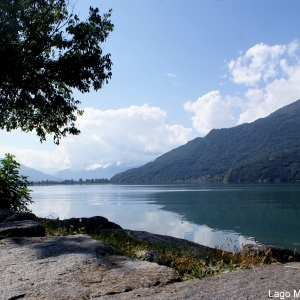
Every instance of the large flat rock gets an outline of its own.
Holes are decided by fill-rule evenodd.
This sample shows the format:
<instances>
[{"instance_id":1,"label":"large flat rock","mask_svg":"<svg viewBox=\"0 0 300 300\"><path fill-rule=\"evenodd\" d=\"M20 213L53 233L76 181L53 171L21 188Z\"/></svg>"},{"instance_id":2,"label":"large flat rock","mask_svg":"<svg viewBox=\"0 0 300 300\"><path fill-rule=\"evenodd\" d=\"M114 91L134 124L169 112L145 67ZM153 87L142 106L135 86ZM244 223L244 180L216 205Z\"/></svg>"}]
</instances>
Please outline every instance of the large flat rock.
<instances>
[{"instance_id":1,"label":"large flat rock","mask_svg":"<svg viewBox=\"0 0 300 300\"><path fill-rule=\"evenodd\" d=\"M83 235L74 235L61 237L29 237L9 238L0 241L0 299L90 299L96 297L102 297L106 295L115 295L142 288L149 288L155 286L161 286L172 283L178 280L178 276L173 269L148 262L130 259L122 256L115 255L113 249L102 242Z\"/></svg>"},{"instance_id":2,"label":"large flat rock","mask_svg":"<svg viewBox=\"0 0 300 300\"><path fill-rule=\"evenodd\" d=\"M108 245L84 235L73 235L62 237L19 237L0 240L0 299L10 300L21 299L117 299L121 300L130 299L221 299L270 299L273 295L273 299L300 299L300 263L296 262L285 264L278 263L256 267L251 269L236 271L212 277L184 282L177 282L179 279L177 273L172 269L149 262L134 260L115 254L112 248ZM181 241L175 241L166 237L150 235L154 242L158 241L181 246ZM140 239L149 239L149 235L144 232L130 232ZM193 249L198 247L197 245L187 245ZM199 250L204 246L199 245Z\"/></svg>"},{"instance_id":3,"label":"large flat rock","mask_svg":"<svg viewBox=\"0 0 300 300\"><path fill-rule=\"evenodd\" d=\"M197 279L173 284L160 287L142 288L121 294L94 298L97 299L111 299L126 300L137 299L166 300L185 299L194 300L198 299L219 300L239 300L280 299L288 300L293 299L300 299L300 263L295 262L286 264L275 263L270 265L259 266L251 269L241 270L202 279Z\"/></svg>"},{"instance_id":4,"label":"large flat rock","mask_svg":"<svg viewBox=\"0 0 300 300\"><path fill-rule=\"evenodd\" d=\"M6 222L0 223L0 237L18 237L22 236L31 237L37 237L44 236L45 234L45 229L40 222L38 222L30 220L24 220L22 221L16 221Z\"/></svg>"}]
</instances>

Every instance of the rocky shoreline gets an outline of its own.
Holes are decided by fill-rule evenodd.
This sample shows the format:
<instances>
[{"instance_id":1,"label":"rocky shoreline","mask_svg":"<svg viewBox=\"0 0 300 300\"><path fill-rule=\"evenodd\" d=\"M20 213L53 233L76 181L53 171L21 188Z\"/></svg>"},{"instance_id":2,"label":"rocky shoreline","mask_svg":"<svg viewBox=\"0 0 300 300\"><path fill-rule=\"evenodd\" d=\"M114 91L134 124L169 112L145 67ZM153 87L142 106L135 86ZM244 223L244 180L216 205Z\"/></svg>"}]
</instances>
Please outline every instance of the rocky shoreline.
<instances>
[{"instance_id":1,"label":"rocky shoreline","mask_svg":"<svg viewBox=\"0 0 300 300\"><path fill-rule=\"evenodd\" d=\"M35 299L39 298L52 299L92 299L103 298L130 299L141 296L159 299L182 299L180 293L184 291L189 292L194 291L189 297L193 299L199 299L198 295L202 293L199 288L206 281L212 282L220 280L215 278L228 278L236 273L252 276L252 271L242 270L208 278L191 280L187 282L175 283L180 281L178 274L173 268L150 262L155 260L155 252L142 252L139 259L133 259L117 254L111 246L85 235L80 234L64 236L45 236L45 229L40 220L34 214L0 210L0 270L0 299ZM49 220L54 228L65 227L79 232L82 227L87 233L91 233L103 230L111 230L125 233L134 239L176 247L187 247L193 252L210 251L221 251L181 239L138 231L131 231L123 229L118 225L100 216L89 218L75 218L64 220ZM259 247L248 244L243 250L250 252L271 251L281 260L290 261L300 261L300 255L282 247L269 246ZM268 272L279 267L274 265L287 266L280 264L273 264L254 268L263 272ZM297 274L300 283L300 267ZM209 299L207 294L203 299Z\"/></svg>"}]
</instances>

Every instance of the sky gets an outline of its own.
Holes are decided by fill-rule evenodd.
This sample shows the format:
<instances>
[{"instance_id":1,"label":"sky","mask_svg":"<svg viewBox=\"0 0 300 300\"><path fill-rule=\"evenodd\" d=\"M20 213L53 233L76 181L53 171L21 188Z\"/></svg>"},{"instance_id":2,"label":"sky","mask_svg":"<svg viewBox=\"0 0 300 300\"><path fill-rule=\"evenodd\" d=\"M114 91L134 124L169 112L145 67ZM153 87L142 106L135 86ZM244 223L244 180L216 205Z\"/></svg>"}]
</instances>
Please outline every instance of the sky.
<instances>
[{"instance_id":1,"label":"sky","mask_svg":"<svg viewBox=\"0 0 300 300\"><path fill-rule=\"evenodd\" d=\"M300 99L300 2L296 0L150 0L76 0L74 11L82 21L87 18L90 6L99 8L102 15L112 8L111 20L114 25L114 30L102 46L104 54L110 53L113 64L112 71L112 79L100 90L84 94L74 90L74 98L81 101L80 108L85 110L83 117L79 117L76 124L81 131L80 136L69 136L61 141L59 146L54 144L51 136L47 136L47 141L41 144L35 133L27 133L17 130L10 132L0 131L0 158L6 153L16 154L16 160L22 164L49 174L68 168L75 170L90 170L112 167L128 168L142 165L175 148L197 137L204 137L212 128L228 128L244 123L249 123L266 116L278 109Z\"/></svg>"}]
</instances>

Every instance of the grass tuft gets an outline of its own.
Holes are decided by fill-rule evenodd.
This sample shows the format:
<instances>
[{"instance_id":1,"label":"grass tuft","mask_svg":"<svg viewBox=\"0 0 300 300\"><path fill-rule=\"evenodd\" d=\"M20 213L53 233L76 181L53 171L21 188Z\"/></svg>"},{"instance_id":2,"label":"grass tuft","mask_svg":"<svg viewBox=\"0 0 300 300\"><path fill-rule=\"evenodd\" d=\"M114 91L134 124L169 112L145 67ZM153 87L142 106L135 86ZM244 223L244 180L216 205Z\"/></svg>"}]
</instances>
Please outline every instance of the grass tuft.
<instances>
[{"instance_id":1,"label":"grass tuft","mask_svg":"<svg viewBox=\"0 0 300 300\"><path fill-rule=\"evenodd\" d=\"M39 217L40 221L45 228L46 234L48 236L64 236L78 234L86 234L85 229L84 227L76 229L71 225L70 225L67 227L58 227L56 219L40 218Z\"/></svg>"},{"instance_id":2,"label":"grass tuft","mask_svg":"<svg viewBox=\"0 0 300 300\"><path fill-rule=\"evenodd\" d=\"M196 251L186 246L182 248L156 243L142 241L137 238L132 238L130 235L118 230L103 230L99 233L90 235L93 239L100 240L109 245L115 250L116 254L123 255L136 260L140 251L147 250L153 250L157 253L155 263L176 269L182 281L184 281L196 278L201 278L229 272L236 270L250 268L254 266L276 262L272 255L272 251L267 251L261 255L254 253L247 254L237 251L231 252L223 251L217 248L210 251L205 250L201 251ZM58 228L55 221L50 219L42 218L40 219L46 230L46 235L51 236L62 236L76 234L85 234L84 228L80 228L76 230L71 226L67 228Z\"/></svg>"},{"instance_id":3,"label":"grass tuft","mask_svg":"<svg viewBox=\"0 0 300 300\"><path fill-rule=\"evenodd\" d=\"M229 272L234 270L250 268L256 265L271 263L277 261L267 252L261 256L253 253L249 254L245 254L241 252L235 252L231 253L215 249L212 251L199 251L197 252L188 248L180 248L142 241L131 237L123 232L117 231L104 230L97 235L93 235L93 238L100 240L112 246L117 253L132 258L137 258L138 251L147 250L157 250L157 258L155 262L160 265L164 265L175 269L178 273L182 281L183 281L195 278L201 278Z\"/></svg>"}]
</instances>

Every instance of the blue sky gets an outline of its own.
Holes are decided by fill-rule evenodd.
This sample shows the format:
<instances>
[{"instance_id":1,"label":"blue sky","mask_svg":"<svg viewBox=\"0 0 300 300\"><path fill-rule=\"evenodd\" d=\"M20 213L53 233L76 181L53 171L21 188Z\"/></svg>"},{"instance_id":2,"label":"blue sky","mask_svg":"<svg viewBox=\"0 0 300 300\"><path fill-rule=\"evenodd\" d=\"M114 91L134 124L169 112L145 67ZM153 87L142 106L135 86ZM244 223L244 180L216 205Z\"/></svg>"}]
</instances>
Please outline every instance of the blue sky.
<instances>
[{"instance_id":1,"label":"blue sky","mask_svg":"<svg viewBox=\"0 0 300 300\"><path fill-rule=\"evenodd\" d=\"M121 1L77 0L74 12L82 19L87 18L89 6L98 7L102 14L113 8L111 20L115 27L104 45L104 53L110 53L113 62L112 79L102 90L82 95L74 90L74 97L82 102L81 107L86 110L84 116L78 119L81 135L64 139L59 147L54 145L50 136L46 143L41 144L35 134L16 131L10 133L0 132L0 157L8 152L13 153L22 164L50 173L66 168L81 169L105 168L109 166L129 166L141 165L174 148L198 136L204 136L213 128L225 128L252 121L268 115L275 110L300 98L300 20L299 16L300 2L296 0L279 1L275 0L230 0L217 1L209 0L169 0L145 1L131 0Z\"/></svg>"}]
</instances>

